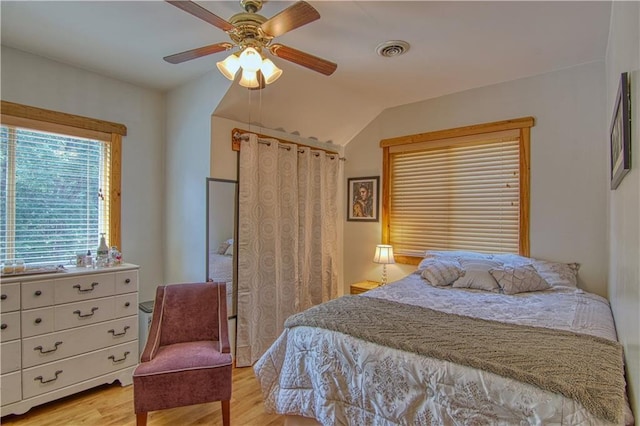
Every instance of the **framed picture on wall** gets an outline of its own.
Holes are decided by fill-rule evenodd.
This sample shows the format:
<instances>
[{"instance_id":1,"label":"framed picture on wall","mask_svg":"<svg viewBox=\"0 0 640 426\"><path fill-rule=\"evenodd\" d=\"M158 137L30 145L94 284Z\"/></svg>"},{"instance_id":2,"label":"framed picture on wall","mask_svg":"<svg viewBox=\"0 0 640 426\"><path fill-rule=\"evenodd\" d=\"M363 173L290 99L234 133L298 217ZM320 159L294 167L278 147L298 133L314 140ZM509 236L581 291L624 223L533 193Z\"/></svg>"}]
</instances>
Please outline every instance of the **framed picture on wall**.
<instances>
[{"instance_id":1,"label":"framed picture on wall","mask_svg":"<svg viewBox=\"0 0 640 426\"><path fill-rule=\"evenodd\" d=\"M379 201L379 176L370 177L348 178L348 185L347 192L348 196L347 205L347 220L352 221L377 222L379 219L378 209Z\"/></svg>"},{"instance_id":2,"label":"framed picture on wall","mask_svg":"<svg viewBox=\"0 0 640 426\"><path fill-rule=\"evenodd\" d=\"M631 140L630 95L628 73L622 73L614 106L614 110L610 130L611 176L611 189L615 190L618 186L631 167Z\"/></svg>"}]
</instances>

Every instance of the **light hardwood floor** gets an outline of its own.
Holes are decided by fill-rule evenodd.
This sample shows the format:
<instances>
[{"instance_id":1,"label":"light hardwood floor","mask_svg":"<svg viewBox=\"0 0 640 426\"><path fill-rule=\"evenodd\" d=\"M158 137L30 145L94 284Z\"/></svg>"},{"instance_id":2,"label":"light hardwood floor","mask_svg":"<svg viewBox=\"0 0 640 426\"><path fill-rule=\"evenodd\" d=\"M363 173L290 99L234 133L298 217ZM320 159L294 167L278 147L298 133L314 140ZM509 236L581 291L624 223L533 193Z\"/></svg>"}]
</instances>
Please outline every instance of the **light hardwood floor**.
<instances>
[{"instance_id":1,"label":"light hardwood floor","mask_svg":"<svg viewBox=\"0 0 640 426\"><path fill-rule=\"evenodd\" d=\"M79 425L104 426L135 426L135 415L133 409L133 386L122 387L117 383L105 385L71 396L36 407L21 416L5 416L0 421L2 425L72 426ZM284 417L265 413L263 403L261 390L251 367L235 368L233 372L233 388L231 404L231 426L284 426ZM148 426L175 425L222 425L221 404L216 402L160 411L150 412L148 418Z\"/></svg>"}]
</instances>

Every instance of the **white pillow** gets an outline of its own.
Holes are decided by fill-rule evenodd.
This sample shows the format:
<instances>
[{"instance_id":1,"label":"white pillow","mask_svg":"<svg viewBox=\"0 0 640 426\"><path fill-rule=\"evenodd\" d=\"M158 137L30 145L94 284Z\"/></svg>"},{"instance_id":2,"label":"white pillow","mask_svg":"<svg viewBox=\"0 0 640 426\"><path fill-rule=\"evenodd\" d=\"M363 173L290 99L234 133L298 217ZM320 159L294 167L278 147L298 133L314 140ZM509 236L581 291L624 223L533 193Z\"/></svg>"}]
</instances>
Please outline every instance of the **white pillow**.
<instances>
[{"instance_id":1,"label":"white pillow","mask_svg":"<svg viewBox=\"0 0 640 426\"><path fill-rule=\"evenodd\" d=\"M499 267L501 264L495 261L484 259L461 259L460 263L465 272L464 275L453 282L452 287L457 288L469 288L488 291L499 292L500 290L498 283L489 272L490 269Z\"/></svg>"},{"instance_id":2,"label":"white pillow","mask_svg":"<svg viewBox=\"0 0 640 426\"><path fill-rule=\"evenodd\" d=\"M468 259L491 259L492 255L491 254L475 252L471 251L459 250L428 250L424 253L426 257L444 258L453 258L457 260Z\"/></svg>"},{"instance_id":3,"label":"white pillow","mask_svg":"<svg viewBox=\"0 0 640 426\"><path fill-rule=\"evenodd\" d=\"M233 256L233 253L234 247L232 243L231 245L229 245L224 254L224 255L229 256Z\"/></svg>"},{"instance_id":4,"label":"white pillow","mask_svg":"<svg viewBox=\"0 0 640 426\"><path fill-rule=\"evenodd\" d=\"M515 254L509 253L499 253L493 255L493 259L507 265L518 266L531 265L535 259L530 258Z\"/></svg>"},{"instance_id":5,"label":"white pillow","mask_svg":"<svg viewBox=\"0 0 640 426\"><path fill-rule=\"evenodd\" d=\"M545 290L550 288L550 285L539 275L534 267L530 265L518 266L504 265L504 266L490 269L489 272L497 281L501 289L504 294L513 294Z\"/></svg>"},{"instance_id":6,"label":"white pillow","mask_svg":"<svg viewBox=\"0 0 640 426\"><path fill-rule=\"evenodd\" d=\"M434 286L445 286L449 285L457 279L464 275L464 271L456 260L428 258L423 260L420 264L423 266L421 276Z\"/></svg>"}]
</instances>

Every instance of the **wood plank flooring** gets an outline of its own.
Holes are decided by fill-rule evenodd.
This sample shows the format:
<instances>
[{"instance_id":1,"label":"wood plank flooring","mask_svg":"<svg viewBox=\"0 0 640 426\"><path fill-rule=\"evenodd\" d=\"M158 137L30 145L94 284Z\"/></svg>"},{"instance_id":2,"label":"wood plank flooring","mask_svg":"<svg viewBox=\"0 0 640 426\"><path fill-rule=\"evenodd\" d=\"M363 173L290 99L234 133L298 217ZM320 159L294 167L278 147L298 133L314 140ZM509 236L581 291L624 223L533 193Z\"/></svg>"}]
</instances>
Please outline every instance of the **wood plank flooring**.
<instances>
[{"instance_id":1,"label":"wood plank flooring","mask_svg":"<svg viewBox=\"0 0 640 426\"><path fill-rule=\"evenodd\" d=\"M122 387L117 383L105 385L33 408L25 414L18 416L9 415L0 419L2 425L72 426L79 425L104 426L135 426L136 418L133 409L133 385ZM231 426L284 426L284 417L265 413L261 390L251 367L246 368L235 368L233 372L233 390L231 404ZM222 425L221 403L215 402L159 411L150 412L148 418L148 426L177 425Z\"/></svg>"}]
</instances>

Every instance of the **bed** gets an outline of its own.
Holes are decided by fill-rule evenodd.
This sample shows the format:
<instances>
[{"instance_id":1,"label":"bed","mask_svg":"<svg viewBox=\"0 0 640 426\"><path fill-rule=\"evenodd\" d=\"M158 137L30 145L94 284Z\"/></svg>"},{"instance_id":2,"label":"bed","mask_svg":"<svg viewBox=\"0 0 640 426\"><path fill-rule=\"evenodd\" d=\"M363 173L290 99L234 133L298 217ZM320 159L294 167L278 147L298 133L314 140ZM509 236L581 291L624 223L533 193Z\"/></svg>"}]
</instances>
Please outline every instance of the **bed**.
<instances>
[{"instance_id":1,"label":"bed","mask_svg":"<svg viewBox=\"0 0 640 426\"><path fill-rule=\"evenodd\" d=\"M226 283L227 307L227 312L231 315L235 314L233 310L233 254L220 254L217 250L209 253L208 263L209 279L215 282L219 282Z\"/></svg>"},{"instance_id":2,"label":"bed","mask_svg":"<svg viewBox=\"0 0 640 426\"><path fill-rule=\"evenodd\" d=\"M344 296L290 317L282 334L253 367L262 389L266 411L315 420L322 425L536 424L583 425L634 424L626 396L622 350L618 342L609 304L605 299L578 289L575 283L578 265L539 261L514 255L487 255L462 252L431 252L414 273L398 281L357 296ZM458 273L451 272L449 263Z\"/></svg>"}]
</instances>

